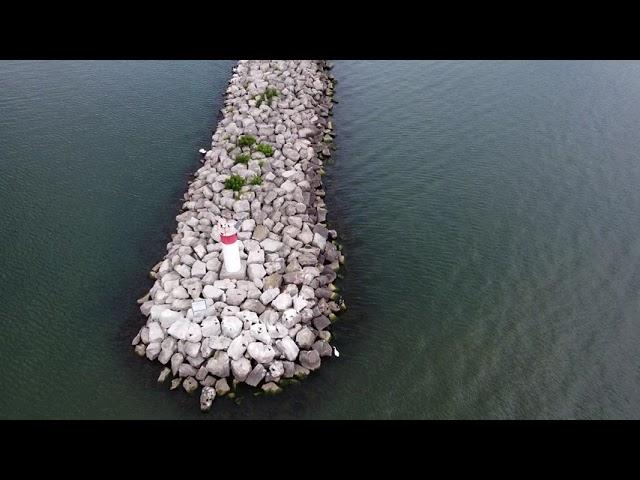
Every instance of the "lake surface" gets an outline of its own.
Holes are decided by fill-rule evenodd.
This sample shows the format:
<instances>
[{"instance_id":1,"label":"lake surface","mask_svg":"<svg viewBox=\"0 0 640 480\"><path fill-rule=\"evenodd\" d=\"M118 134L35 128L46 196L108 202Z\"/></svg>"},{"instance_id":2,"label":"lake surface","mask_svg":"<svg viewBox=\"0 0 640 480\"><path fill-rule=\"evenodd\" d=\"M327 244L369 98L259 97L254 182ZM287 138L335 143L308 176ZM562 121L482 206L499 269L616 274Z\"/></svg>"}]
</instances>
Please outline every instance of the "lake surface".
<instances>
[{"instance_id":1,"label":"lake surface","mask_svg":"<svg viewBox=\"0 0 640 480\"><path fill-rule=\"evenodd\" d=\"M326 174L328 223L340 233L347 262L339 285L349 307L333 330L341 356L327 361L319 371L275 397L254 397L247 388L239 405L218 398L210 415L200 414L197 399L155 383L161 365L136 357L129 343L142 323L135 301L153 284L146 274L165 252L190 174L199 166L197 149L208 146L234 62L1 61L0 78L0 319L3 329L0 350L0 418L147 419L253 419L639 418L640 414L640 62L481 61L335 61L337 150Z\"/></svg>"}]
</instances>

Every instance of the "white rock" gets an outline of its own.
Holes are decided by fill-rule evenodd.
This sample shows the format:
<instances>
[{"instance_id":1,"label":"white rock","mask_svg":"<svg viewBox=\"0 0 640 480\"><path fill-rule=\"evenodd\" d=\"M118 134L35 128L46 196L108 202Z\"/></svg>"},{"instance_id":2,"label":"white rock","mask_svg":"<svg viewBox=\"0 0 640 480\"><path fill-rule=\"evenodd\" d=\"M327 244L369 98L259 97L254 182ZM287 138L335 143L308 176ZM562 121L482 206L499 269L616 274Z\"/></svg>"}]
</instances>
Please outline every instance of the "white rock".
<instances>
[{"instance_id":1,"label":"white rock","mask_svg":"<svg viewBox=\"0 0 640 480\"><path fill-rule=\"evenodd\" d=\"M203 297L212 299L215 301L217 301L221 299L224 293L224 291L211 285L205 285L202 292Z\"/></svg>"},{"instance_id":2,"label":"white rock","mask_svg":"<svg viewBox=\"0 0 640 480\"><path fill-rule=\"evenodd\" d=\"M189 320L182 318L176 321L170 326L168 330L168 334L180 340L185 340L187 337L189 331L189 327L192 322Z\"/></svg>"},{"instance_id":3,"label":"white rock","mask_svg":"<svg viewBox=\"0 0 640 480\"><path fill-rule=\"evenodd\" d=\"M250 328L250 333L254 340L262 342L265 344L271 344L272 341L270 336L265 325L260 322L253 324Z\"/></svg>"},{"instance_id":4,"label":"white rock","mask_svg":"<svg viewBox=\"0 0 640 480\"><path fill-rule=\"evenodd\" d=\"M247 348L248 343L245 338L241 334L232 340L227 349L227 353L232 360L237 360L242 358Z\"/></svg>"},{"instance_id":5,"label":"white rock","mask_svg":"<svg viewBox=\"0 0 640 480\"><path fill-rule=\"evenodd\" d=\"M268 363L272 361L275 355L275 351L270 345L266 345L260 342L251 342L247 347L247 351L250 356L259 363Z\"/></svg>"},{"instance_id":6,"label":"white rock","mask_svg":"<svg viewBox=\"0 0 640 480\"><path fill-rule=\"evenodd\" d=\"M311 348L316 338L316 336L309 328L305 326L297 333L296 338L296 342L301 348L306 349Z\"/></svg>"},{"instance_id":7,"label":"white rock","mask_svg":"<svg viewBox=\"0 0 640 480\"><path fill-rule=\"evenodd\" d=\"M186 289L182 286L176 286L171 292L171 296L178 299L185 299L189 298L189 294Z\"/></svg>"},{"instance_id":8,"label":"white rock","mask_svg":"<svg viewBox=\"0 0 640 480\"><path fill-rule=\"evenodd\" d=\"M167 329L175 322L183 318L182 313L168 309L166 309L160 313L159 318L160 323L163 328Z\"/></svg>"},{"instance_id":9,"label":"white rock","mask_svg":"<svg viewBox=\"0 0 640 480\"><path fill-rule=\"evenodd\" d=\"M297 357L299 352L299 348L296 344L291 337L287 336L276 342L277 349L290 361L294 361Z\"/></svg>"},{"instance_id":10,"label":"white rock","mask_svg":"<svg viewBox=\"0 0 640 480\"><path fill-rule=\"evenodd\" d=\"M209 347L214 350L226 350L229 346L232 340L228 337L221 335L216 336L212 336L209 341Z\"/></svg>"},{"instance_id":11,"label":"white rock","mask_svg":"<svg viewBox=\"0 0 640 480\"><path fill-rule=\"evenodd\" d=\"M293 182L289 180L287 180L282 184L280 188L284 189L286 193L292 193L296 188L296 184Z\"/></svg>"},{"instance_id":12,"label":"white rock","mask_svg":"<svg viewBox=\"0 0 640 480\"><path fill-rule=\"evenodd\" d=\"M264 278L266 275L266 271L262 264L254 263L250 263L247 267L247 274L250 280L253 281Z\"/></svg>"},{"instance_id":13,"label":"white rock","mask_svg":"<svg viewBox=\"0 0 640 480\"><path fill-rule=\"evenodd\" d=\"M192 265L191 270L191 276L196 277L203 277L207 272L206 264L199 260Z\"/></svg>"},{"instance_id":14,"label":"white rock","mask_svg":"<svg viewBox=\"0 0 640 480\"><path fill-rule=\"evenodd\" d=\"M327 239L318 233L315 233L313 237L312 244L312 245L317 247L321 249L319 250L324 250L326 243Z\"/></svg>"},{"instance_id":15,"label":"white rock","mask_svg":"<svg viewBox=\"0 0 640 480\"><path fill-rule=\"evenodd\" d=\"M233 203L233 210L237 213L250 211L250 205L248 201L246 200L240 200Z\"/></svg>"},{"instance_id":16,"label":"white rock","mask_svg":"<svg viewBox=\"0 0 640 480\"><path fill-rule=\"evenodd\" d=\"M149 343L161 342L164 338L164 333L159 323L157 322L151 322L148 324L149 332Z\"/></svg>"},{"instance_id":17,"label":"white rock","mask_svg":"<svg viewBox=\"0 0 640 480\"><path fill-rule=\"evenodd\" d=\"M291 296L287 293L281 293L272 301L271 305L279 311L283 311L291 307L293 301Z\"/></svg>"},{"instance_id":18,"label":"white rock","mask_svg":"<svg viewBox=\"0 0 640 480\"><path fill-rule=\"evenodd\" d=\"M213 375L217 377L225 377L229 375L229 358L227 353L223 351L217 351L212 358L209 359L206 365L207 370Z\"/></svg>"},{"instance_id":19,"label":"white rock","mask_svg":"<svg viewBox=\"0 0 640 480\"><path fill-rule=\"evenodd\" d=\"M201 329L200 325L196 323L192 322L189 323L186 339L187 340L191 342L200 342L202 338Z\"/></svg>"},{"instance_id":20,"label":"white rock","mask_svg":"<svg viewBox=\"0 0 640 480\"><path fill-rule=\"evenodd\" d=\"M179 273L183 278L190 278L191 276L191 270L189 266L182 264L180 264L174 267L175 271Z\"/></svg>"},{"instance_id":21,"label":"white rock","mask_svg":"<svg viewBox=\"0 0 640 480\"><path fill-rule=\"evenodd\" d=\"M227 316L222 319L221 326L222 334L232 339L238 336L241 332L243 328L243 322L238 318L234 316Z\"/></svg>"},{"instance_id":22,"label":"white rock","mask_svg":"<svg viewBox=\"0 0 640 480\"><path fill-rule=\"evenodd\" d=\"M231 370L235 379L241 382L245 380L251 371L251 363L249 359L243 357L236 360L231 361Z\"/></svg>"},{"instance_id":23,"label":"white rock","mask_svg":"<svg viewBox=\"0 0 640 480\"><path fill-rule=\"evenodd\" d=\"M201 345L200 342L191 342L187 341L186 343L185 341L185 352L188 356L192 357L196 357L198 354L200 350Z\"/></svg>"},{"instance_id":24,"label":"white rock","mask_svg":"<svg viewBox=\"0 0 640 480\"><path fill-rule=\"evenodd\" d=\"M219 320L215 317L208 317L203 320L201 327L201 333L203 337L210 337L219 335L221 332L221 328Z\"/></svg>"},{"instance_id":25,"label":"white rock","mask_svg":"<svg viewBox=\"0 0 640 480\"><path fill-rule=\"evenodd\" d=\"M271 253L276 252L281 249L284 245L282 242L277 241L270 238L265 238L260 244L265 251L266 252Z\"/></svg>"},{"instance_id":26,"label":"white rock","mask_svg":"<svg viewBox=\"0 0 640 480\"><path fill-rule=\"evenodd\" d=\"M278 288L272 288L263 292L260 297L260 300L262 304L267 305L270 303L279 295L280 291Z\"/></svg>"}]
</instances>

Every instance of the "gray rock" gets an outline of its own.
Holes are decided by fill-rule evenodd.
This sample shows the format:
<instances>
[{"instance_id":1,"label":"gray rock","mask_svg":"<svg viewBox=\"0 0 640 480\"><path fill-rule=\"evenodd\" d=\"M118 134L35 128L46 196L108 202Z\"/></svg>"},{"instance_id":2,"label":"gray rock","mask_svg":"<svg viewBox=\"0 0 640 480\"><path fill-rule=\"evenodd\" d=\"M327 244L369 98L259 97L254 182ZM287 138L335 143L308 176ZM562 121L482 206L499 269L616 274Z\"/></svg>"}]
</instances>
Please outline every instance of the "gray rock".
<instances>
[{"instance_id":1,"label":"gray rock","mask_svg":"<svg viewBox=\"0 0 640 480\"><path fill-rule=\"evenodd\" d=\"M233 205L233 210L237 213L242 212L246 212L250 211L250 205L248 201L246 200L238 200L240 201L236 201Z\"/></svg>"},{"instance_id":2,"label":"gray rock","mask_svg":"<svg viewBox=\"0 0 640 480\"><path fill-rule=\"evenodd\" d=\"M317 351L320 356L323 357L327 357L332 356L333 351L332 350L331 346L326 341L322 340L318 340L313 344L312 348Z\"/></svg>"},{"instance_id":3,"label":"gray rock","mask_svg":"<svg viewBox=\"0 0 640 480\"><path fill-rule=\"evenodd\" d=\"M265 277L266 271L263 265L256 263L252 263L247 265L247 273L248 277L251 281L255 281L257 279L261 279Z\"/></svg>"},{"instance_id":4,"label":"gray rock","mask_svg":"<svg viewBox=\"0 0 640 480\"><path fill-rule=\"evenodd\" d=\"M251 371L251 362L246 358L243 357L236 360L231 361L231 370L235 379L241 382L245 380Z\"/></svg>"},{"instance_id":5,"label":"gray rock","mask_svg":"<svg viewBox=\"0 0 640 480\"><path fill-rule=\"evenodd\" d=\"M270 288L272 289L268 289L262 293L260 297L260 301L263 305L267 305L273 301L279 294L280 293L278 288Z\"/></svg>"},{"instance_id":6,"label":"gray rock","mask_svg":"<svg viewBox=\"0 0 640 480\"><path fill-rule=\"evenodd\" d=\"M252 238L259 242L260 242L267 238L269 231L266 226L265 226L261 224L260 225L256 225L255 229L253 231Z\"/></svg>"},{"instance_id":7,"label":"gray rock","mask_svg":"<svg viewBox=\"0 0 640 480\"><path fill-rule=\"evenodd\" d=\"M324 237L318 233L314 233L313 239L312 241L312 245L317 247L321 249L319 250L324 250L326 242L326 237Z\"/></svg>"},{"instance_id":8,"label":"gray rock","mask_svg":"<svg viewBox=\"0 0 640 480\"><path fill-rule=\"evenodd\" d=\"M178 369L178 374L180 377L184 377L195 376L197 372L196 368L195 368L191 365L187 363L182 363Z\"/></svg>"},{"instance_id":9,"label":"gray rock","mask_svg":"<svg viewBox=\"0 0 640 480\"><path fill-rule=\"evenodd\" d=\"M225 377L229 375L229 358L226 352L222 351L217 351L212 358L209 359L206 365L207 370L213 375L217 377Z\"/></svg>"},{"instance_id":10,"label":"gray rock","mask_svg":"<svg viewBox=\"0 0 640 480\"><path fill-rule=\"evenodd\" d=\"M178 388L182 382L182 378L178 378L180 377L173 379L170 386L170 390L174 390Z\"/></svg>"},{"instance_id":11,"label":"gray rock","mask_svg":"<svg viewBox=\"0 0 640 480\"><path fill-rule=\"evenodd\" d=\"M307 369L311 370L315 370L320 367L321 359L320 361L320 356L317 351L312 349L313 350L304 351L300 352L299 359L301 365Z\"/></svg>"},{"instance_id":12,"label":"gray rock","mask_svg":"<svg viewBox=\"0 0 640 480\"><path fill-rule=\"evenodd\" d=\"M316 336L309 328L305 326L297 333L296 338L296 343L300 348L305 349L311 348L316 338Z\"/></svg>"},{"instance_id":13,"label":"gray rock","mask_svg":"<svg viewBox=\"0 0 640 480\"><path fill-rule=\"evenodd\" d=\"M331 324L329 318L324 315L323 315L316 317L313 319L313 323L314 327L318 330L323 330Z\"/></svg>"},{"instance_id":14,"label":"gray rock","mask_svg":"<svg viewBox=\"0 0 640 480\"><path fill-rule=\"evenodd\" d=\"M266 370L262 364L257 364L245 379L245 383L251 386L257 386L262 380L266 374Z\"/></svg>"},{"instance_id":15,"label":"gray rock","mask_svg":"<svg viewBox=\"0 0 640 480\"><path fill-rule=\"evenodd\" d=\"M276 346L281 353L290 361L294 361L297 357L299 352L299 348L296 344L291 337L287 336L280 340L276 341Z\"/></svg>"},{"instance_id":16,"label":"gray rock","mask_svg":"<svg viewBox=\"0 0 640 480\"><path fill-rule=\"evenodd\" d=\"M272 289L279 289L282 283L282 279L283 279L282 275L278 273L273 274L269 275L263 279L263 287L265 291Z\"/></svg>"},{"instance_id":17,"label":"gray rock","mask_svg":"<svg viewBox=\"0 0 640 480\"><path fill-rule=\"evenodd\" d=\"M159 342L152 342L154 343L149 343L146 348L146 352L145 353L148 359L153 361L157 358L161 350L161 347Z\"/></svg>"},{"instance_id":18,"label":"gray rock","mask_svg":"<svg viewBox=\"0 0 640 480\"><path fill-rule=\"evenodd\" d=\"M191 394L192 393L197 389L199 385L197 381L192 377L187 377L183 382L183 387L187 393Z\"/></svg>"},{"instance_id":19,"label":"gray rock","mask_svg":"<svg viewBox=\"0 0 640 480\"><path fill-rule=\"evenodd\" d=\"M208 374L208 371L205 366L201 366L198 370L195 377L196 379L197 380L201 382L204 381Z\"/></svg>"},{"instance_id":20,"label":"gray rock","mask_svg":"<svg viewBox=\"0 0 640 480\"><path fill-rule=\"evenodd\" d=\"M261 247L263 248L265 252L269 253L273 253L276 252L281 249L284 245L282 242L277 241L270 238L267 238L260 242Z\"/></svg>"},{"instance_id":21,"label":"gray rock","mask_svg":"<svg viewBox=\"0 0 640 480\"><path fill-rule=\"evenodd\" d=\"M282 391L282 388L277 385L276 383L272 382L268 382L261 387L264 392L271 395L276 394Z\"/></svg>"},{"instance_id":22,"label":"gray rock","mask_svg":"<svg viewBox=\"0 0 640 480\"><path fill-rule=\"evenodd\" d=\"M283 373L284 378L291 378L294 376L295 370L295 365L293 362L289 361L283 361L284 375Z\"/></svg>"},{"instance_id":23,"label":"gray rock","mask_svg":"<svg viewBox=\"0 0 640 480\"><path fill-rule=\"evenodd\" d=\"M169 376L169 375L171 372L170 368L165 367L161 372L157 380L159 384L160 383L164 383Z\"/></svg>"},{"instance_id":24,"label":"gray rock","mask_svg":"<svg viewBox=\"0 0 640 480\"><path fill-rule=\"evenodd\" d=\"M172 373L175 377L178 373L179 368L182 364L184 360L184 356L182 353L176 352L171 358L171 367Z\"/></svg>"},{"instance_id":25,"label":"gray rock","mask_svg":"<svg viewBox=\"0 0 640 480\"><path fill-rule=\"evenodd\" d=\"M271 303L272 307L280 311L283 311L287 309L292 305L293 301L291 296L287 293L280 293Z\"/></svg>"},{"instance_id":26,"label":"gray rock","mask_svg":"<svg viewBox=\"0 0 640 480\"><path fill-rule=\"evenodd\" d=\"M230 305L234 306L238 306L245 300L247 296L247 292L239 289L228 289L227 292L226 302Z\"/></svg>"},{"instance_id":27,"label":"gray rock","mask_svg":"<svg viewBox=\"0 0 640 480\"><path fill-rule=\"evenodd\" d=\"M188 266L183 264L179 264L174 267L175 271L179 273L181 277L186 278L190 278L191 276L191 270Z\"/></svg>"},{"instance_id":28,"label":"gray rock","mask_svg":"<svg viewBox=\"0 0 640 480\"><path fill-rule=\"evenodd\" d=\"M199 342L193 342L187 341L185 344L185 351L186 355L192 357L196 357L200 351L201 343Z\"/></svg>"},{"instance_id":29,"label":"gray rock","mask_svg":"<svg viewBox=\"0 0 640 480\"><path fill-rule=\"evenodd\" d=\"M220 378L215 384L215 390L217 395L219 396L223 396L227 394L230 390L230 388L226 379L227 378Z\"/></svg>"},{"instance_id":30,"label":"gray rock","mask_svg":"<svg viewBox=\"0 0 640 480\"><path fill-rule=\"evenodd\" d=\"M258 300L254 299L247 299L242 305L241 307L242 309L251 311L260 314L264 311L266 307Z\"/></svg>"}]
</instances>

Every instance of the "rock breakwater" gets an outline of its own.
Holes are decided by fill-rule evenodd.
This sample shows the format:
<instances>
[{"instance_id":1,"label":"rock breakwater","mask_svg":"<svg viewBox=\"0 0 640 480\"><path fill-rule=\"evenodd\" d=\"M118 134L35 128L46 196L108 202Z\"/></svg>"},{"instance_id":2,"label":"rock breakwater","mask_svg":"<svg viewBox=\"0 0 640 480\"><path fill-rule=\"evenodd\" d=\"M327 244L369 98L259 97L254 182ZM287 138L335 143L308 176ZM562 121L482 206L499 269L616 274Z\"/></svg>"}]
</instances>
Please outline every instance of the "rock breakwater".
<instances>
[{"instance_id":1,"label":"rock breakwater","mask_svg":"<svg viewBox=\"0 0 640 480\"><path fill-rule=\"evenodd\" d=\"M217 395L233 396L236 385L243 383L275 394L289 378L301 378L320 367L324 358L333 356L329 327L344 304L332 285L343 258L335 240L338 234L327 227L322 179L324 162L331 154L333 131L331 116L334 82L325 61L260 61L239 61L229 83L221 119L213 135L211 149L204 153L203 164L190 182L175 233L167 247L167 254L149 273L155 282L147 295L139 300L146 322L132 342L136 353L164 365L158 379L161 383L171 379L171 389L181 386L190 394L201 388L200 409L208 411ZM237 222L242 268L233 274L224 269L220 239L214 227L221 218Z\"/></svg>"}]
</instances>

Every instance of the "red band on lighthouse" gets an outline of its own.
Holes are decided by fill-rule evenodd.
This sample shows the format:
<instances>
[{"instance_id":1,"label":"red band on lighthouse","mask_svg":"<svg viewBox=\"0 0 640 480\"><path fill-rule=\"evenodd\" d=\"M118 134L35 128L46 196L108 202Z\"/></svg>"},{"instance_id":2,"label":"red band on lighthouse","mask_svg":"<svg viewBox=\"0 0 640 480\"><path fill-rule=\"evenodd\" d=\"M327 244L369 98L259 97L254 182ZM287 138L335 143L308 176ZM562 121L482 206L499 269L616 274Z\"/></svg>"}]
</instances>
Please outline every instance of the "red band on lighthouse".
<instances>
[{"instance_id":1,"label":"red band on lighthouse","mask_svg":"<svg viewBox=\"0 0 640 480\"><path fill-rule=\"evenodd\" d=\"M221 242L225 244L232 244L236 242L237 238L237 233L232 234L234 235L228 236L221 235Z\"/></svg>"}]
</instances>

